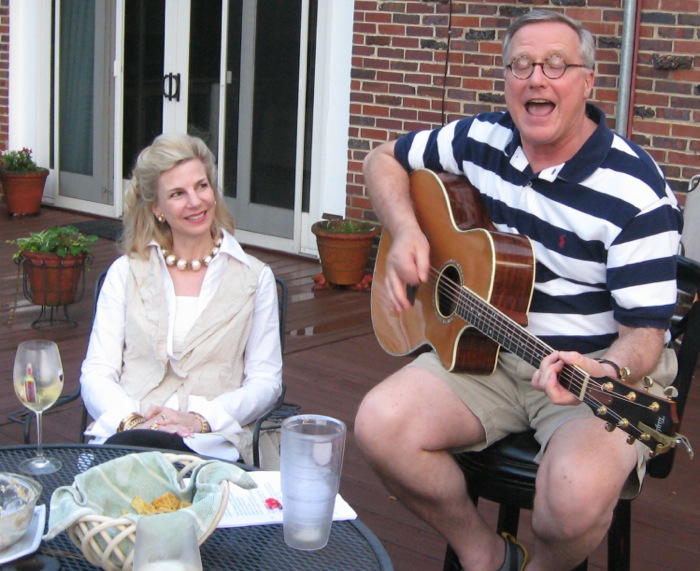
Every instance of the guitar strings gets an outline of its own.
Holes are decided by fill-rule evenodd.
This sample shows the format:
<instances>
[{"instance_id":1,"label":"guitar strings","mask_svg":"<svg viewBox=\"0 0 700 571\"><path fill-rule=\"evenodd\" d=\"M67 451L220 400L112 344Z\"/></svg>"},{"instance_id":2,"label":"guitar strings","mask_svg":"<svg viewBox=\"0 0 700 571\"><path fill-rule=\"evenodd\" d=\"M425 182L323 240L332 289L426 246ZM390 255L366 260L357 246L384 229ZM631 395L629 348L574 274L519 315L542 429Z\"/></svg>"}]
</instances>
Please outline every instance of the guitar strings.
<instances>
[{"instance_id":1,"label":"guitar strings","mask_svg":"<svg viewBox=\"0 0 700 571\"><path fill-rule=\"evenodd\" d=\"M447 278L442 279L439 270L430 266L430 284L437 287L438 295L450 301L457 315L474 326L482 333L507 349L524 347L528 355L538 362L555 350L538 339L536 343L532 341L533 336L518 324L483 299L464 285L460 285ZM608 415L619 424L624 420L620 415L589 394L588 390L595 389L613 399L624 400L638 407L644 406L615 393L606 391L601 383L580 368L569 366L565 366L560 375L572 387L581 390L588 379L588 384L582 400L594 410L605 407ZM641 435L643 431L630 424L625 427ZM469 320L458 314L461 307L471 316ZM501 316L501 321L496 320L494 316ZM498 331L508 330L499 335Z\"/></svg>"}]
</instances>

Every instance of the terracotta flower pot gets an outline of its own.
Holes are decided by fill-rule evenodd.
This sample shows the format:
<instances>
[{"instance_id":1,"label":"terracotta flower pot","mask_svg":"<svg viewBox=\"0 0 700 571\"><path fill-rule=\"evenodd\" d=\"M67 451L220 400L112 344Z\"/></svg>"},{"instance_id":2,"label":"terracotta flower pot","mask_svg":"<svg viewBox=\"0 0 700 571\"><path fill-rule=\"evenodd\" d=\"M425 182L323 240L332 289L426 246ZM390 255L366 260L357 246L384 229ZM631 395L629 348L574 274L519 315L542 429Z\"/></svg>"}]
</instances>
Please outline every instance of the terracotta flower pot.
<instances>
[{"instance_id":1,"label":"terracotta flower pot","mask_svg":"<svg viewBox=\"0 0 700 571\"><path fill-rule=\"evenodd\" d=\"M87 255L74 256L70 255L63 257L52 254L24 251L22 255L22 265L26 275L25 282L25 293L28 299L34 304L53 307L70 305L75 301L76 295L81 285L81 278Z\"/></svg>"},{"instance_id":2,"label":"terracotta flower pot","mask_svg":"<svg viewBox=\"0 0 700 571\"><path fill-rule=\"evenodd\" d=\"M380 229L377 225L366 222L352 223L363 227L361 231L346 231L334 228L339 221L320 221L313 224L311 230L316 235L322 272L328 282L339 285L353 285L359 283L367 273L367 263L371 250L373 239L379 234Z\"/></svg>"},{"instance_id":3,"label":"terracotta flower pot","mask_svg":"<svg viewBox=\"0 0 700 571\"><path fill-rule=\"evenodd\" d=\"M31 172L16 172L4 171L0 172L0 181L7 206L8 214L20 215L35 214L39 213L43 196L45 183L49 173L48 169L40 169L39 171Z\"/></svg>"}]
</instances>

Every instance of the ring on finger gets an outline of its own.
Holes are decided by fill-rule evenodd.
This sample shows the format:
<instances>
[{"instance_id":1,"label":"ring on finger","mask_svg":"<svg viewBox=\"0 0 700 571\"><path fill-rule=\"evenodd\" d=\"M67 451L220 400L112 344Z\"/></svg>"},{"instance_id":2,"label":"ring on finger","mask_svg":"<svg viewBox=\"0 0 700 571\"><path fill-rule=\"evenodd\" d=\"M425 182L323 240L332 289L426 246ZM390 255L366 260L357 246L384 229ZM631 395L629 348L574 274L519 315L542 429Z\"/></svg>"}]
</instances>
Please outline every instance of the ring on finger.
<instances>
[{"instance_id":1,"label":"ring on finger","mask_svg":"<svg viewBox=\"0 0 700 571\"><path fill-rule=\"evenodd\" d=\"M158 429L159 426L157 422L154 422L150 427L151 430L158 430Z\"/></svg>"},{"instance_id":2,"label":"ring on finger","mask_svg":"<svg viewBox=\"0 0 700 571\"><path fill-rule=\"evenodd\" d=\"M163 414L162 412L160 416L162 420L166 420L166 417L164 413Z\"/></svg>"}]
</instances>

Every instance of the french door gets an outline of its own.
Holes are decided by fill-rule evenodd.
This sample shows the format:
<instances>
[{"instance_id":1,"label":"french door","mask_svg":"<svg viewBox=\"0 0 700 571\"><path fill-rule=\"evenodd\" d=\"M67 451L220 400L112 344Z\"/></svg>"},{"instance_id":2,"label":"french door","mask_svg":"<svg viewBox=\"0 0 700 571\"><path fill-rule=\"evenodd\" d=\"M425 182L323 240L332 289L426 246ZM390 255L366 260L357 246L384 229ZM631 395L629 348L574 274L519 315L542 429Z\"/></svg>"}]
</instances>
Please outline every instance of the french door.
<instances>
[{"instance_id":1,"label":"french door","mask_svg":"<svg viewBox=\"0 0 700 571\"><path fill-rule=\"evenodd\" d=\"M58 194L56 202L60 206L107 216L116 216L116 204L112 181L113 177L112 144L113 138L112 123L114 86L112 68L114 49L113 33L104 33L115 26L113 3L108 1L70 0L56 0L54 7L54 27L58 41L54 49L55 58L53 148L59 150L53 156L53 166L58 172Z\"/></svg>"},{"instance_id":2,"label":"french door","mask_svg":"<svg viewBox=\"0 0 700 571\"><path fill-rule=\"evenodd\" d=\"M115 217L121 216L121 196L138 152L162 132L187 132L202 138L218 158L220 183L236 220L237 231L250 242L290 250L302 208L308 207L316 0L55 0L56 27L60 41L57 53L58 85L57 90L56 167L59 173L58 205Z\"/></svg>"}]
</instances>

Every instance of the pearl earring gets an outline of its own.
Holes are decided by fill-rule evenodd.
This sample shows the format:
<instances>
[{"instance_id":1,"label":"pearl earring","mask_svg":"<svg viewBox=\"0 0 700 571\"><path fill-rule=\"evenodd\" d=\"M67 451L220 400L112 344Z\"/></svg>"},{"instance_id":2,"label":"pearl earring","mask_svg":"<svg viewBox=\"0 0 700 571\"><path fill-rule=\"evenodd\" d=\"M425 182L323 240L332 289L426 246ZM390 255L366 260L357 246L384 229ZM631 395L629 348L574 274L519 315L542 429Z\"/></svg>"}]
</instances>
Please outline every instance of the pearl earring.
<instances>
[{"instance_id":1,"label":"pearl earring","mask_svg":"<svg viewBox=\"0 0 700 571\"><path fill-rule=\"evenodd\" d=\"M159 223L164 223L166 219L165 220L165 216L161 213L159 213L156 217Z\"/></svg>"}]
</instances>

